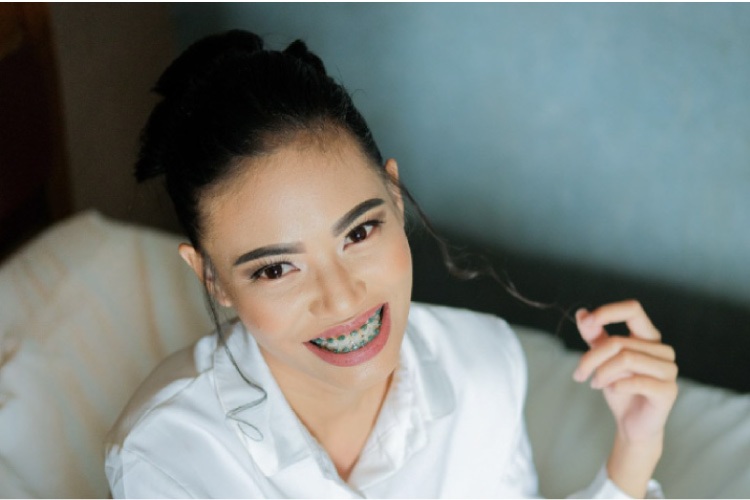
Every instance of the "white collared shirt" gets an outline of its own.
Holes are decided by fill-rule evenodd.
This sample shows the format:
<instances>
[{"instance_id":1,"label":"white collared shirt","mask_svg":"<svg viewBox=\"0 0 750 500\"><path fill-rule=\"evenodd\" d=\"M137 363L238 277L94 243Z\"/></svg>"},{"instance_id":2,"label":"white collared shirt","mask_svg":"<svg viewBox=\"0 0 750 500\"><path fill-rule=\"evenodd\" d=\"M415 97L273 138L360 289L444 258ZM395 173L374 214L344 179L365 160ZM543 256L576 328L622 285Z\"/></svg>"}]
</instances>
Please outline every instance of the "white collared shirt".
<instances>
[{"instance_id":1,"label":"white collared shirt","mask_svg":"<svg viewBox=\"0 0 750 500\"><path fill-rule=\"evenodd\" d=\"M358 498L363 497L537 497L537 480L523 418L523 405L526 388L526 367L520 344L507 324L496 317L463 310L412 303L400 363L373 430L347 482L341 480L332 461L292 411L271 374L253 338L239 322L234 325L224 348L216 335L206 336L191 347L169 357L146 381L127 406L108 438L106 449L106 471L113 497L274 497ZM589 497L627 497L609 480L602 468L593 484L578 495Z\"/></svg>"}]
</instances>

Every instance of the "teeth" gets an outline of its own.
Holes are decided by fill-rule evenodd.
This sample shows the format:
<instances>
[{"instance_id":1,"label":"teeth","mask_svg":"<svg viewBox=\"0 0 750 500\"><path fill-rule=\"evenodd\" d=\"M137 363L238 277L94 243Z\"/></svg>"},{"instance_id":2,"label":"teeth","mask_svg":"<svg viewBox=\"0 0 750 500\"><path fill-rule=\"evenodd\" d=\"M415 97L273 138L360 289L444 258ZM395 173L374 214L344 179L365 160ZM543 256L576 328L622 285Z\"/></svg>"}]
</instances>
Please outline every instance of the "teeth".
<instances>
[{"instance_id":1,"label":"teeth","mask_svg":"<svg viewBox=\"0 0 750 500\"><path fill-rule=\"evenodd\" d=\"M341 335L335 338L315 338L311 342L320 347L335 353L345 353L355 351L365 346L379 334L382 321L381 315L382 311L382 307L372 315L362 327L346 335Z\"/></svg>"}]
</instances>

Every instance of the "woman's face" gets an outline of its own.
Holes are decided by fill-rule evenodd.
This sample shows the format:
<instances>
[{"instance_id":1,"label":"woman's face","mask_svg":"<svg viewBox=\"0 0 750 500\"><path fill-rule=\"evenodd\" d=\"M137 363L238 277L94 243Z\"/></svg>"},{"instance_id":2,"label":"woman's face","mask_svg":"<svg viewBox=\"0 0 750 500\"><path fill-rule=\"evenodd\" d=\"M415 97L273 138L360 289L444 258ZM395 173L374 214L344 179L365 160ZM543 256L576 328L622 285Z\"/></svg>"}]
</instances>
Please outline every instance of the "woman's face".
<instances>
[{"instance_id":1,"label":"woman's face","mask_svg":"<svg viewBox=\"0 0 750 500\"><path fill-rule=\"evenodd\" d=\"M317 383L321 388L340 390L365 389L385 381L397 365L409 309L412 280L411 256L404 229L403 206L400 195L384 182L350 136L337 130L320 135L305 134L265 156L247 160L239 175L217 187L201 204L206 238L205 247L216 272L216 295L222 304L234 307L245 326L256 340L272 372L282 387L292 383L303 389ZM397 175L395 161L389 160L385 166L391 174Z\"/></svg>"}]
</instances>

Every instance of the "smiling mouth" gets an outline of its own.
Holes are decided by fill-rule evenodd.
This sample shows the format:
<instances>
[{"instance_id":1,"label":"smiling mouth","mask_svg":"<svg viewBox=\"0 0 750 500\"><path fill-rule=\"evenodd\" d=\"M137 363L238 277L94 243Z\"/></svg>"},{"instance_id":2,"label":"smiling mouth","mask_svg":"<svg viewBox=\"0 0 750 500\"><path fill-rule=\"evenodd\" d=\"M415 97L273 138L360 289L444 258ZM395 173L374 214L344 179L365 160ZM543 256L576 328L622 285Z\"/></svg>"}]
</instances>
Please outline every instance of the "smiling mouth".
<instances>
[{"instance_id":1,"label":"smiling mouth","mask_svg":"<svg viewBox=\"0 0 750 500\"><path fill-rule=\"evenodd\" d=\"M369 317L361 327L347 334L326 338L317 338L310 340L311 343L327 351L338 354L353 352L364 347L377 337L380 332L382 324L382 317L383 307L380 307L373 315Z\"/></svg>"}]
</instances>

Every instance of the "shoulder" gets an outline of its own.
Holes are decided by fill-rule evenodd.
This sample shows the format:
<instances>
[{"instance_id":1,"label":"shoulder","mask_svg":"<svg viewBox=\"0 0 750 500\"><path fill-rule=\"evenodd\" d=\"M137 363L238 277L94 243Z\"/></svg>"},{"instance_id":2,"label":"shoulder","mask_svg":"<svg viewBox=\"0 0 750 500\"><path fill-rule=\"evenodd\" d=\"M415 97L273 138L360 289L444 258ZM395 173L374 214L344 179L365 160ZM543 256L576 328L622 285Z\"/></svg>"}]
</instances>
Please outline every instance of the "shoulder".
<instances>
[{"instance_id":1,"label":"shoulder","mask_svg":"<svg viewBox=\"0 0 750 500\"><path fill-rule=\"evenodd\" d=\"M218 341L216 334L202 338L194 344L169 356L149 375L132 397L105 440L105 470L113 497L189 497L193 482L184 485L179 479L186 479L185 467L190 468L195 462L196 455L206 454L213 443L213 438L206 440L205 436L216 435L223 425L223 412L215 390L213 361ZM195 438L204 435L204 440Z\"/></svg>"},{"instance_id":2,"label":"shoulder","mask_svg":"<svg viewBox=\"0 0 750 500\"><path fill-rule=\"evenodd\" d=\"M515 398L521 400L525 397L526 383L526 366L524 354L516 335L506 321L494 315L444 306L412 303L409 318L409 334L415 341L424 343L426 349L439 359L449 373L451 378L468 379L472 381L485 380L493 384L500 382L513 391Z\"/></svg>"},{"instance_id":3,"label":"shoulder","mask_svg":"<svg viewBox=\"0 0 750 500\"><path fill-rule=\"evenodd\" d=\"M513 334L506 321L492 314L479 312L471 310L440 305L412 302L409 314L410 322L435 328L477 328L476 335L501 335Z\"/></svg>"},{"instance_id":4,"label":"shoulder","mask_svg":"<svg viewBox=\"0 0 750 500\"><path fill-rule=\"evenodd\" d=\"M256 495L252 462L247 455L244 438L237 439L237 428L228 422L229 414L224 397L233 393L231 388L220 393L226 365L224 356L226 352L215 334L202 339L192 346L170 356L151 374L134 395L109 435L105 444L105 469L113 495L145 497L233 497L239 490L250 496ZM231 332L226 331L228 342L237 334L243 336L244 328L238 322ZM248 394L241 378L241 390L234 390L234 396L244 401ZM236 368L230 364L232 375Z\"/></svg>"},{"instance_id":5,"label":"shoulder","mask_svg":"<svg viewBox=\"0 0 750 500\"><path fill-rule=\"evenodd\" d=\"M413 302L411 306L409 317L409 326L421 336L430 341L436 347L449 347L461 354L470 354L471 356L490 357L500 356L504 358L523 360L523 353L519 342L514 332L505 320L491 314L444 306Z\"/></svg>"},{"instance_id":6,"label":"shoulder","mask_svg":"<svg viewBox=\"0 0 750 500\"><path fill-rule=\"evenodd\" d=\"M183 401L190 398L191 393L195 391L195 383L211 373L213 353L217 344L217 335L209 335L201 339L194 344L174 353L161 362L139 387L133 395L107 436L107 448L122 447L127 438L146 420L162 414L177 401Z\"/></svg>"}]
</instances>

